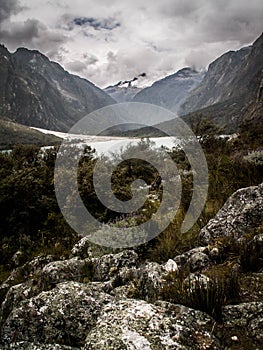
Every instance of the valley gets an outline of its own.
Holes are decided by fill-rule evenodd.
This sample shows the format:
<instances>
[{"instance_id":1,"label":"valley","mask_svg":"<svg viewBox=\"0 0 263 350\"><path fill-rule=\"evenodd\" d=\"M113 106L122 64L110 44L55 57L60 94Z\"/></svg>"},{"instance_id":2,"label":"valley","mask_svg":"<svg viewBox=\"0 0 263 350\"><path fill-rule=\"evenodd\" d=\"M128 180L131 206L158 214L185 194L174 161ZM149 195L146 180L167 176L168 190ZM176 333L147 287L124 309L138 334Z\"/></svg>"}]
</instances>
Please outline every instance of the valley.
<instances>
[{"instance_id":1,"label":"valley","mask_svg":"<svg viewBox=\"0 0 263 350\"><path fill-rule=\"evenodd\" d=\"M226 52L203 69L185 67L144 87L135 85L146 73L101 89L85 78L70 73L39 51L21 47L12 53L4 45L0 45L0 216L0 348L4 350L171 350L176 349L255 350L263 348L262 324L263 314L263 142L263 33L249 46ZM109 18L100 21L88 16L72 19L67 29L70 34L75 27L91 26L96 34L120 29L121 24ZM96 58L83 53L82 58L92 66L96 64ZM107 56L113 63L116 58L111 51ZM75 67L83 67L79 61ZM86 38L93 36L85 32Z\"/></svg>"}]
</instances>

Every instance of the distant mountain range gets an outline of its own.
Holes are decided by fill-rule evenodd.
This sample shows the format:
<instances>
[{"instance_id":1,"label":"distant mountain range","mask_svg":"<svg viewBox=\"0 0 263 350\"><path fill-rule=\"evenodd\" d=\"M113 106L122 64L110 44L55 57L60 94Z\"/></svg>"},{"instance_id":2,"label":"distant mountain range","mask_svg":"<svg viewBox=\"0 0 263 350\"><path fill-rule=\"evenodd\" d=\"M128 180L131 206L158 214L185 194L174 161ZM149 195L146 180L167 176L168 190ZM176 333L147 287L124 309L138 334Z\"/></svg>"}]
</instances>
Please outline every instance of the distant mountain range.
<instances>
[{"instance_id":1,"label":"distant mountain range","mask_svg":"<svg viewBox=\"0 0 263 350\"><path fill-rule=\"evenodd\" d=\"M258 128L262 127L263 63L263 33L251 46L243 48L237 51L229 51L210 64L206 72L199 72L189 67L184 68L173 74L155 82L149 87L141 89L131 84L136 80L122 82L102 90L87 80L68 73L58 64L51 61L38 51L19 48L13 55L2 45L0 45L0 117L2 124L11 121L30 126L60 131L67 131L80 119L91 112L106 106L121 102L141 102L153 104L163 107L179 115L190 124L196 127L203 123L203 131L230 133L246 128ZM173 120L164 122L160 114L158 121L164 129L171 132L175 126ZM113 115L109 124L126 122L125 117ZM91 131L97 132L96 123L100 123L96 118L96 112L90 120ZM138 135L147 133L151 134L151 128L129 132L129 135ZM127 132L127 126L119 129L112 129L112 133ZM127 122L132 123L132 116L127 116ZM138 119L133 122L138 123Z\"/></svg>"},{"instance_id":2,"label":"distant mountain range","mask_svg":"<svg viewBox=\"0 0 263 350\"><path fill-rule=\"evenodd\" d=\"M109 95L118 103L128 102L132 102L134 97L143 89L135 86L122 86L120 87L117 83L116 85L110 86L104 89L104 93L105 92Z\"/></svg>"},{"instance_id":3,"label":"distant mountain range","mask_svg":"<svg viewBox=\"0 0 263 350\"><path fill-rule=\"evenodd\" d=\"M251 46L237 51L230 51L220 57L210 64L207 72L200 84L192 90L187 98L180 108L179 113L189 124L199 123L201 115L203 120L207 120L210 124L214 124L219 132L230 133L239 131L243 128L261 128L262 132L263 108L263 33ZM165 126L167 130L171 130L173 123L169 122Z\"/></svg>"},{"instance_id":4,"label":"distant mountain range","mask_svg":"<svg viewBox=\"0 0 263 350\"><path fill-rule=\"evenodd\" d=\"M189 67L187 67L180 70L174 74L168 76L156 82L150 87L144 89L134 96L133 101L138 102L143 102L155 104L168 109L176 113L178 112L181 106L189 95L192 90L200 84L204 77L205 72L199 72Z\"/></svg>"},{"instance_id":5,"label":"distant mountain range","mask_svg":"<svg viewBox=\"0 0 263 350\"><path fill-rule=\"evenodd\" d=\"M150 103L158 105L178 113L188 124L195 125L195 129L201 123L203 128L198 131L203 132L209 131L214 132L231 133L236 132L247 127L252 128L258 128L262 126L262 118L263 110L262 106L263 86L263 33L251 46L235 51L230 51L224 54L209 65L207 72L197 72L190 68L184 68L176 73L156 82L150 87L143 89L134 96L132 101L136 101ZM140 131L137 130L126 133L130 136L151 135L156 135L156 131L151 128L144 128ZM176 124L172 119L157 126L171 133Z\"/></svg>"}]
</instances>

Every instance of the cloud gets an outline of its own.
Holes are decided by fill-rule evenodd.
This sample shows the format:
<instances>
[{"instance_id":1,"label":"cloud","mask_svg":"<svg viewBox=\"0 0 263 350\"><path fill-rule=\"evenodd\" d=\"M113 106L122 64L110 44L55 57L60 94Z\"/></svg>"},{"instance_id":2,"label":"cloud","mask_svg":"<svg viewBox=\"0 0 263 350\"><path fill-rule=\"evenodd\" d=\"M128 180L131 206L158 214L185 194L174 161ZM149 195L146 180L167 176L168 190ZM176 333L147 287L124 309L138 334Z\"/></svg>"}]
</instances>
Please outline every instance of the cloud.
<instances>
[{"instance_id":1,"label":"cloud","mask_svg":"<svg viewBox=\"0 0 263 350\"><path fill-rule=\"evenodd\" d=\"M66 68L71 71L78 73L82 73L86 71L89 65L90 66L94 65L99 61L97 57L84 53L83 56L83 60L76 60L69 62L66 64Z\"/></svg>"},{"instance_id":2,"label":"cloud","mask_svg":"<svg viewBox=\"0 0 263 350\"><path fill-rule=\"evenodd\" d=\"M106 29L107 30L112 30L120 26L120 22L113 18L104 18L100 19L91 17L76 17L78 18L74 18L72 22L70 24L71 27L73 24L79 26L89 26L95 29L96 30Z\"/></svg>"},{"instance_id":3,"label":"cloud","mask_svg":"<svg viewBox=\"0 0 263 350\"><path fill-rule=\"evenodd\" d=\"M192 66L203 69L213 60L228 50L235 50L252 43L262 32L262 17L263 13L262 0L197 0L165 0L153 2L152 0L110 0L73 0L49 0L45 1L37 0L21 0L23 11L17 0L1 0L0 21L0 39L8 48L13 49L20 45L37 49L56 60L72 72L80 75L103 87L138 76L142 71L148 75L139 81L149 84L186 66Z\"/></svg>"},{"instance_id":4,"label":"cloud","mask_svg":"<svg viewBox=\"0 0 263 350\"><path fill-rule=\"evenodd\" d=\"M63 33L56 32L55 30L51 30L45 25L41 22L35 19L28 19L23 22L9 22L6 24L1 26L0 36L0 40L9 43L9 47L14 49L19 46L26 46L29 48L35 48L45 53L49 52L55 55L55 51L57 52L59 46L63 43L67 41L67 39Z\"/></svg>"},{"instance_id":5,"label":"cloud","mask_svg":"<svg viewBox=\"0 0 263 350\"><path fill-rule=\"evenodd\" d=\"M9 19L12 14L16 14L24 8L19 4L18 0L1 0L0 5L0 22Z\"/></svg>"},{"instance_id":6,"label":"cloud","mask_svg":"<svg viewBox=\"0 0 263 350\"><path fill-rule=\"evenodd\" d=\"M15 45L19 43L23 44L26 43L31 42L33 38L37 38L39 36L40 32L46 29L46 27L41 23L37 20L33 19L29 19L23 22L9 23L8 26L2 26L2 30L0 34L0 38L6 40Z\"/></svg>"},{"instance_id":7,"label":"cloud","mask_svg":"<svg viewBox=\"0 0 263 350\"><path fill-rule=\"evenodd\" d=\"M67 63L66 67L68 70L80 73L86 70L87 67L85 63L81 61L77 60Z\"/></svg>"}]
</instances>

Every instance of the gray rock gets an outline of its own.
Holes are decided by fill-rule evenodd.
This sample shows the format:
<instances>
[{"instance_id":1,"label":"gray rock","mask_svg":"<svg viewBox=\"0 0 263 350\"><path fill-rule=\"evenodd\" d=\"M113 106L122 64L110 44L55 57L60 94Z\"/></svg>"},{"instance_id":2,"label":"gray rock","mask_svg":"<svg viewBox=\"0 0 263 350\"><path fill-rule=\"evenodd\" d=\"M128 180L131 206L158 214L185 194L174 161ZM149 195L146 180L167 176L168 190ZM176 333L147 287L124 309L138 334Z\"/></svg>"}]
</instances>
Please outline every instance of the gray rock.
<instances>
[{"instance_id":1,"label":"gray rock","mask_svg":"<svg viewBox=\"0 0 263 350\"><path fill-rule=\"evenodd\" d=\"M224 329L224 341L227 345L231 343L230 337L236 336L240 344L240 348L253 349L263 349L263 303L261 302L252 302L250 303L243 303L235 305L228 305L222 308L223 321Z\"/></svg>"},{"instance_id":2,"label":"gray rock","mask_svg":"<svg viewBox=\"0 0 263 350\"><path fill-rule=\"evenodd\" d=\"M180 271L180 268L188 266L190 271L192 272L199 271L215 262L219 254L219 251L214 249L215 248L209 249L209 247L197 247L175 257L174 260L178 265Z\"/></svg>"},{"instance_id":3,"label":"gray rock","mask_svg":"<svg viewBox=\"0 0 263 350\"><path fill-rule=\"evenodd\" d=\"M33 296L38 294L39 290L38 290L37 286L34 286L32 280L31 280L24 283L13 286L9 289L6 295L5 299L1 305L0 314L0 325L2 325L13 309L18 307L22 301L26 300Z\"/></svg>"},{"instance_id":4,"label":"gray rock","mask_svg":"<svg viewBox=\"0 0 263 350\"><path fill-rule=\"evenodd\" d=\"M24 259L25 258L23 252L19 250L12 256L11 260L11 264L12 263L14 267L16 267L20 266Z\"/></svg>"},{"instance_id":5,"label":"gray rock","mask_svg":"<svg viewBox=\"0 0 263 350\"><path fill-rule=\"evenodd\" d=\"M259 226L263 219L263 183L258 186L254 186L241 189L237 191L230 197L222 208L217 214L215 218L210 220L206 226L200 231L199 240L200 244L204 245L213 244L216 239L220 237L230 237L238 241L242 238L244 234L248 233L253 229Z\"/></svg>"},{"instance_id":6,"label":"gray rock","mask_svg":"<svg viewBox=\"0 0 263 350\"><path fill-rule=\"evenodd\" d=\"M29 280L33 280L35 276L39 275L40 272L45 265L54 260L54 258L50 255L46 256L39 256L35 258L31 261L26 263L22 266L20 266L12 271L12 272L5 282L3 282L0 287L0 302L4 301L5 296L9 289L11 287L15 285L23 283Z\"/></svg>"},{"instance_id":7,"label":"gray rock","mask_svg":"<svg viewBox=\"0 0 263 350\"><path fill-rule=\"evenodd\" d=\"M188 260L189 265L190 263L190 269L192 272L201 270L209 265L210 261L209 257L204 253L200 252L198 252L191 255L191 256Z\"/></svg>"},{"instance_id":8,"label":"gray rock","mask_svg":"<svg viewBox=\"0 0 263 350\"><path fill-rule=\"evenodd\" d=\"M7 349L10 350L78 350L79 348L62 345L56 344L47 344L33 343L27 342L21 341L23 342L19 342L13 343L8 345L8 347L3 346L3 350Z\"/></svg>"},{"instance_id":9,"label":"gray rock","mask_svg":"<svg viewBox=\"0 0 263 350\"><path fill-rule=\"evenodd\" d=\"M213 321L209 316L199 311L194 310L178 305L162 302L156 305L150 304L144 301L127 299L112 302L105 306L104 310L98 319L95 327L91 330L87 336L83 350L95 350L105 349L109 350L134 349L142 350L184 349L195 350L204 348L216 349L220 349L217 339L213 336L211 332Z\"/></svg>"},{"instance_id":10,"label":"gray rock","mask_svg":"<svg viewBox=\"0 0 263 350\"><path fill-rule=\"evenodd\" d=\"M261 301L263 300L263 273L258 273L251 272L247 273L244 273L240 275L239 282L240 289L239 293L239 297L242 302Z\"/></svg>"},{"instance_id":11,"label":"gray rock","mask_svg":"<svg viewBox=\"0 0 263 350\"><path fill-rule=\"evenodd\" d=\"M67 281L75 281L82 282L86 275L86 269L88 269L89 261L81 260L77 258L73 258L67 260L55 261L47 264L42 270L40 275L41 283L46 287L42 289L49 289L55 286L56 284Z\"/></svg>"},{"instance_id":12,"label":"gray rock","mask_svg":"<svg viewBox=\"0 0 263 350\"><path fill-rule=\"evenodd\" d=\"M65 282L57 285L53 290L46 292L42 292L38 295L21 303L19 307L12 310L5 322L2 328L2 342L5 344L22 341L28 341L28 342L49 344L56 343L64 345L79 346L83 344L87 334L96 323L96 320L105 304L109 303L113 299L108 295L99 291L96 285L95 286L91 283L85 284L74 282Z\"/></svg>"},{"instance_id":13,"label":"gray rock","mask_svg":"<svg viewBox=\"0 0 263 350\"><path fill-rule=\"evenodd\" d=\"M93 266L93 281L105 281L109 280L113 277L120 273L122 269L126 270L138 266L139 260L137 253L132 250L126 250L116 254L109 254L105 255L100 258L95 258L91 259Z\"/></svg>"}]
</instances>

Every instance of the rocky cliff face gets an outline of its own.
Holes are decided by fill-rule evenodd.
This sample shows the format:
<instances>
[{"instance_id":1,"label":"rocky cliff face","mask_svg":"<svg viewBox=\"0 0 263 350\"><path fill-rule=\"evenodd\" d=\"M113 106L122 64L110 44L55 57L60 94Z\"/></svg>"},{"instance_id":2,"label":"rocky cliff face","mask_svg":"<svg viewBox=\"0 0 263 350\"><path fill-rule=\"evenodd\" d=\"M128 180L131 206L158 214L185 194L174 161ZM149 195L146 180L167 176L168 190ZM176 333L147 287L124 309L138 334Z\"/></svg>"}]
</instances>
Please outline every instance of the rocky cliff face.
<instances>
[{"instance_id":1,"label":"rocky cliff face","mask_svg":"<svg viewBox=\"0 0 263 350\"><path fill-rule=\"evenodd\" d=\"M199 239L200 245L161 264L148 261L142 262L135 250L125 250L120 252L98 256L84 237L72 250L72 256L66 260L55 261L52 256L38 257L22 266L16 268L0 288L0 294L2 302L0 314L1 339L1 349L110 349L144 350L181 349L258 349L263 347L262 325L263 295L262 284L263 280L262 263L263 243L262 232L252 230L262 228L263 183L261 185L240 190L233 195L214 219L201 231ZM229 260L225 260L226 253L232 248ZM254 267L248 272L249 265ZM220 295L224 290L224 298Z\"/></svg>"},{"instance_id":2,"label":"rocky cliff face","mask_svg":"<svg viewBox=\"0 0 263 350\"><path fill-rule=\"evenodd\" d=\"M150 87L144 89L134 96L133 101L139 102L150 103L155 104L173 111L173 112L177 113L187 97L189 96L190 91L200 84L204 76L204 72L198 72L188 67L189 68L184 68L175 73L160 80L156 82Z\"/></svg>"},{"instance_id":3,"label":"rocky cliff face","mask_svg":"<svg viewBox=\"0 0 263 350\"><path fill-rule=\"evenodd\" d=\"M20 48L12 54L4 47L0 45L0 73L1 77L0 86L0 112L1 118L5 117L25 125L39 127L61 131L67 131L78 120L85 115L101 107L114 103L113 99L101 90L87 80L80 78L65 71L59 64L52 62L45 56L39 52Z\"/></svg>"},{"instance_id":4,"label":"rocky cliff face","mask_svg":"<svg viewBox=\"0 0 263 350\"><path fill-rule=\"evenodd\" d=\"M255 99L256 91L260 83L261 73L263 66L263 33L254 43L251 47L242 48L241 50L228 52L223 55L210 64L207 72L203 80L198 87L191 92L179 111L181 115L198 110L217 103L243 96L243 106L252 99Z\"/></svg>"}]
</instances>

